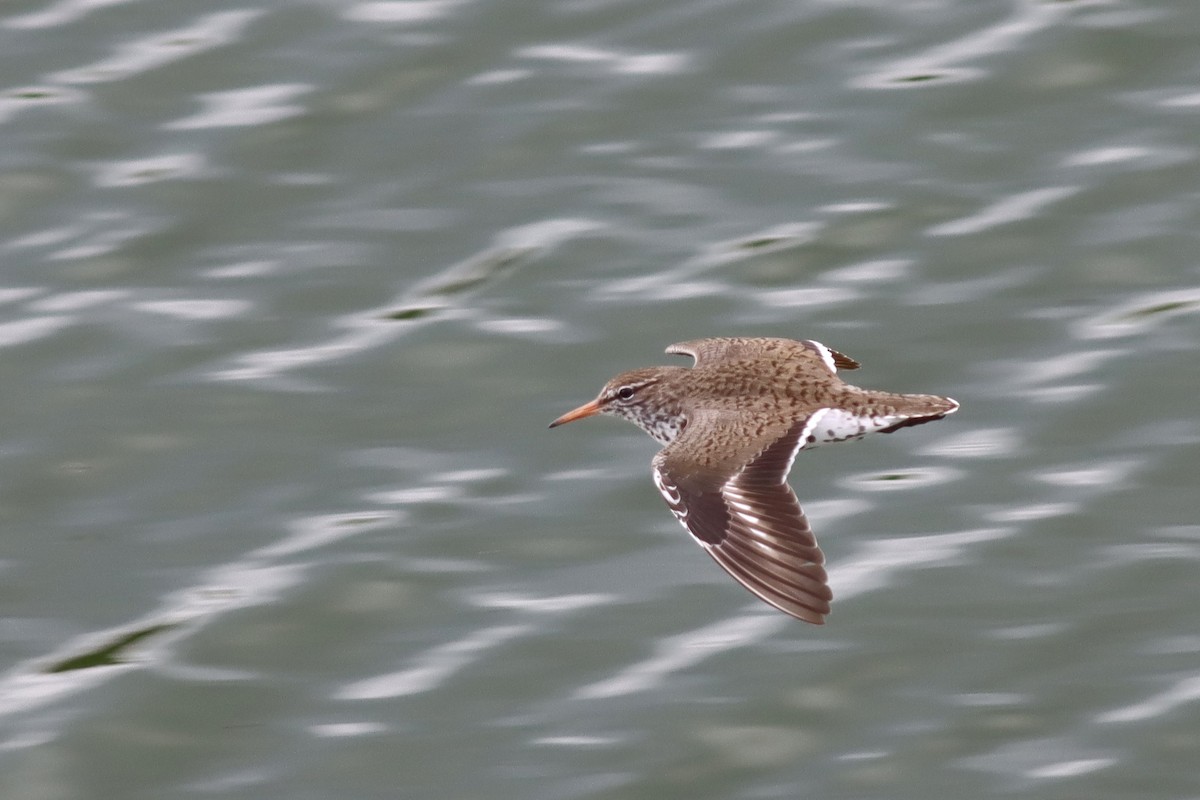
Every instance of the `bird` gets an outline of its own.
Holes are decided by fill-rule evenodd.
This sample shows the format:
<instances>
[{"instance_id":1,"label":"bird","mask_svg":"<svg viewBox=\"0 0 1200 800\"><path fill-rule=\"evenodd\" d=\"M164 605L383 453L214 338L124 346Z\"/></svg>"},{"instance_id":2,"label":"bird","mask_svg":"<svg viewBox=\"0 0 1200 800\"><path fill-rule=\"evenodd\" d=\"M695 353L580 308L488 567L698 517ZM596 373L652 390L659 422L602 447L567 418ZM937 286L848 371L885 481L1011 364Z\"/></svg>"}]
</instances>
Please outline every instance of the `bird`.
<instances>
[{"instance_id":1,"label":"bird","mask_svg":"<svg viewBox=\"0 0 1200 800\"><path fill-rule=\"evenodd\" d=\"M807 623L824 624L833 598L822 554L808 520L787 480L796 455L802 450L940 420L959 409L958 401L937 395L891 393L860 388L843 382L837 371L859 369L857 361L816 341L755 337L697 339L671 345L664 352L693 358L693 367L659 366L625 371L607 382L595 399L553 420L550 429L595 415L612 415L634 423L663 446L652 461L653 481L675 517L712 558L746 589L778 610Z\"/></svg>"}]
</instances>

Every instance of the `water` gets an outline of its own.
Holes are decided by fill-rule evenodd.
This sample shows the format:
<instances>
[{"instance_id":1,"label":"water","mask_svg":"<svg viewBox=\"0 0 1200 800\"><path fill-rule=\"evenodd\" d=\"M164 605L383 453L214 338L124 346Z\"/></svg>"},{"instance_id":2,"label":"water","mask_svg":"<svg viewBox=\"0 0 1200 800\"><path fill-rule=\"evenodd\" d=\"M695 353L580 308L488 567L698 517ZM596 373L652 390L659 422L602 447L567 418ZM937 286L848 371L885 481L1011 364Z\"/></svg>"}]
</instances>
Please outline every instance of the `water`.
<instances>
[{"instance_id":1,"label":"water","mask_svg":"<svg viewBox=\"0 0 1200 800\"><path fill-rule=\"evenodd\" d=\"M0 631L0 796L22 800L123 797L394 798L1195 797L1200 790L1195 572L1200 561L1195 350L1200 333L1200 272L1195 259L1197 6L1180 0L1143 8L1102 2L697 4L388 2L238 5L66 0L10 3L0 13L0 248L2 599ZM648 480L653 441L610 419L544 430L619 370L666 361L669 343L729 333L816 338L863 362L862 386L953 395L964 407L947 421L798 458L792 479L830 561L835 611L823 629L796 623L753 601L686 539Z\"/></svg>"}]
</instances>

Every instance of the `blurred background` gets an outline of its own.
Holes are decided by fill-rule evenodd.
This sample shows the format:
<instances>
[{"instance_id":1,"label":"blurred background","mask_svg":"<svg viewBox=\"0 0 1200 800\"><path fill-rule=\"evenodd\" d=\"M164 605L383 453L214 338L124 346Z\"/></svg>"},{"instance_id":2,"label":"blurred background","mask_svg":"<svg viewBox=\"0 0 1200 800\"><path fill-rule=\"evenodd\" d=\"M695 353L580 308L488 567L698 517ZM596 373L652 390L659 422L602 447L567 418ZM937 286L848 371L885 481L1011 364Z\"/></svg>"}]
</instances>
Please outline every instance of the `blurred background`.
<instances>
[{"instance_id":1,"label":"blurred background","mask_svg":"<svg viewBox=\"0 0 1200 800\"><path fill-rule=\"evenodd\" d=\"M77 798L664 798L1195 797L1200 789L1200 526L1198 508L1200 5L1188 0L762 2L393 0L366 2L159 3L134 0L9 0L0 11L0 790L6 800ZM649 480L653 441L613 419L545 430L621 369L680 360L661 353L673 341L733 334L815 338L863 362L859 385L954 396L963 410L941 423L801 455L790 478L829 557L835 612L820 629L780 616L731 582L677 526Z\"/></svg>"}]
</instances>

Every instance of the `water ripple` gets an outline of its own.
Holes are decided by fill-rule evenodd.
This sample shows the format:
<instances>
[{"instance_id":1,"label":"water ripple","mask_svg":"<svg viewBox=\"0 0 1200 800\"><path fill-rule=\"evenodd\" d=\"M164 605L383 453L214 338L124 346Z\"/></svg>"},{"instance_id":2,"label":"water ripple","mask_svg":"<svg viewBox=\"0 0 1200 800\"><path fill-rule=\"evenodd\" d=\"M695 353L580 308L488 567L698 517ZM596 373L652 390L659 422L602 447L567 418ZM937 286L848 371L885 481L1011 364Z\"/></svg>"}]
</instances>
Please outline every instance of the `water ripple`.
<instances>
[{"instance_id":1,"label":"water ripple","mask_svg":"<svg viewBox=\"0 0 1200 800\"><path fill-rule=\"evenodd\" d=\"M45 288L33 287L14 287L12 288L0 288L0 304L14 303L23 300L34 297L45 292Z\"/></svg>"},{"instance_id":2,"label":"water ripple","mask_svg":"<svg viewBox=\"0 0 1200 800\"><path fill-rule=\"evenodd\" d=\"M136 2L139 0L62 0L41 11L8 19L3 22L4 27L21 30L25 30L54 27L81 19L91 12L102 8Z\"/></svg>"},{"instance_id":3,"label":"water ripple","mask_svg":"<svg viewBox=\"0 0 1200 800\"><path fill-rule=\"evenodd\" d=\"M66 316L43 316L0 324L0 347L7 347L23 344L50 336L57 332L70 326L74 322L73 318Z\"/></svg>"},{"instance_id":4,"label":"water ripple","mask_svg":"<svg viewBox=\"0 0 1200 800\"><path fill-rule=\"evenodd\" d=\"M601 65L612 73L632 75L645 74L663 75L680 73L688 66L690 59L685 53L652 53L631 55L586 45L554 43L526 47L517 51L517 56L526 59L573 64Z\"/></svg>"},{"instance_id":5,"label":"water ripple","mask_svg":"<svg viewBox=\"0 0 1200 800\"><path fill-rule=\"evenodd\" d=\"M981 78L991 73L979 68L958 66L963 62L977 61L999 53L1010 53L1019 48L1021 43L1055 24L1071 11L1069 3L1023 3L1014 3L1012 16L998 23L971 33L956 40L937 44L921 53L895 61L883 68L867 74L855 81L853 85L864 88L889 89L935 83L958 82Z\"/></svg>"},{"instance_id":6,"label":"water ripple","mask_svg":"<svg viewBox=\"0 0 1200 800\"><path fill-rule=\"evenodd\" d=\"M916 450L919 454L953 458L988 458L1012 456L1020 451L1023 443L1016 429L1008 427L981 428L954 435L946 436L932 444Z\"/></svg>"},{"instance_id":7,"label":"water ripple","mask_svg":"<svg viewBox=\"0 0 1200 800\"><path fill-rule=\"evenodd\" d=\"M1003 225L1034 217L1045 207L1077 194L1081 188L1076 186L1058 186L1030 190L1003 197L973 215L933 226L926 230L926 234L932 236L957 236L975 234Z\"/></svg>"},{"instance_id":8,"label":"water ripple","mask_svg":"<svg viewBox=\"0 0 1200 800\"><path fill-rule=\"evenodd\" d=\"M0 91L0 123L5 122L20 112L41 107L79 103L87 97L84 92L60 86L24 86Z\"/></svg>"},{"instance_id":9,"label":"water ripple","mask_svg":"<svg viewBox=\"0 0 1200 800\"><path fill-rule=\"evenodd\" d=\"M537 613L558 613L605 606L618 601L618 595L600 593L541 596L522 595L510 592L502 593L492 593L488 592L469 598L472 603L481 607L496 609L512 609Z\"/></svg>"},{"instance_id":10,"label":"water ripple","mask_svg":"<svg viewBox=\"0 0 1200 800\"><path fill-rule=\"evenodd\" d=\"M1067 502L1047 502L1034 504L1023 503L1010 507L998 509L985 514L985 518L994 522L1007 523L1027 522L1058 517L1065 517L1078 513L1082 507L1081 503Z\"/></svg>"},{"instance_id":11,"label":"water ripple","mask_svg":"<svg viewBox=\"0 0 1200 800\"><path fill-rule=\"evenodd\" d=\"M130 297L130 292L123 290L103 290L66 291L43 298L29 304L29 310L40 313L59 313L77 311L109 304Z\"/></svg>"},{"instance_id":12,"label":"water ripple","mask_svg":"<svg viewBox=\"0 0 1200 800\"><path fill-rule=\"evenodd\" d=\"M1119 145L1111 145L1087 149L1062 160L1063 165L1069 167L1128 166L1137 170L1159 169L1196 161L1196 153L1194 149L1178 147L1158 147Z\"/></svg>"},{"instance_id":13,"label":"water ripple","mask_svg":"<svg viewBox=\"0 0 1200 800\"><path fill-rule=\"evenodd\" d=\"M1104 339L1138 334L1178 316L1200 313L1200 288L1188 288L1172 291L1146 294L1080 322L1074 326L1074 334L1081 339Z\"/></svg>"},{"instance_id":14,"label":"water ripple","mask_svg":"<svg viewBox=\"0 0 1200 800\"><path fill-rule=\"evenodd\" d=\"M797 248L813 243L828 226L826 222L801 222L770 227L747 235L708 244L678 267L618 280L607 280L599 290L623 301L658 302L706 296L728 296L732 290L725 276L718 280L704 278L708 273L746 266L758 260L775 258ZM814 286L763 289L754 292L754 296L760 303L779 308L832 306L850 302L862 296L858 287L832 285L845 277L835 269L822 277L830 282ZM851 280L863 283L873 274L896 275L898 271L896 264L879 263L872 265L858 265L857 272L848 273Z\"/></svg>"},{"instance_id":15,"label":"water ripple","mask_svg":"<svg viewBox=\"0 0 1200 800\"><path fill-rule=\"evenodd\" d=\"M47 259L59 261L74 261L90 259L116 252L129 242L137 240L153 232L162 221L148 214L136 216L125 212L107 211L98 211L83 215L73 226L57 229L56 234L65 236L63 243L71 240L69 245L50 252Z\"/></svg>"},{"instance_id":16,"label":"water ripple","mask_svg":"<svg viewBox=\"0 0 1200 800\"><path fill-rule=\"evenodd\" d=\"M251 22L262 15L262 11L241 10L210 14L185 27L151 35L119 45L114 54L93 64L58 72L50 77L54 81L69 84L81 84L120 81L135 75L191 57L199 53L219 48L233 42Z\"/></svg>"},{"instance_id":17,"label":"water ripple","mask_svg":"<svg viewBox=\"0 0 1200 800\"><path fill-rule=\"evenodd\" d=\"M195 583L172 592L163 599L159 609L125 625L76 637L46 656L15 667L0 679L0 718L24 712L89 689L124 672L151 661L165 661L172 645L221 614L270 602L288 588L302 583L307 566L278 563L279 558L307 552L380 527L394 525L399 515L390 511L332 515L298 522L282 540L244 556L240 560L206 570ZM0 746L15 746L11 737Z\"/></svg>"},{"instance_id":18,"label":"water ripple","mask_svg":"<svg viewBox=\"0 0 1200 800\"><path fill-rule=\"evenodd\" d=\"M985 754L961 759L958 763L964 767L1007 776L1020 776L1027 779L1044 780L1060 779L1113 766L1117 763L1116 759L1093 748L1086 748L1075 738L1069 736L1027 740L998 747Z\"/></svg>"},{"instance_id":19,"label":"water ripple","mask_svg":"<svg viewBox=\"0 0 1200 800\"><path fill-rule=\"evenodd\" d=\"M528 624L496 626L475 631L458 640L434 647L412 658L410 667L396 672L350 683L333 693L334 698L348 700L372 700L398 697L427 692L438 688L461 670L478 661L484 654L518 638L535 632L536 628Z\"/></svg>"},{"instance_id":20,"label":"water ripple","mask_svg":"<svg viewBox=\"0 0 1200 800\"><path fill-rule=\"evenodd\" d=\"M1086 758L1056 762L1051 763L1029 770L1028 775L1034 778L1044 778L1053 779L1079 776L1118 764L1117 758L1105 757L1103 758Z\"/></svg>"},{"instance_id":21,"label":"water ripple","mask_svg":"<svg viewBox=\"0 0 1200 800\"><path fill-rule=\"evenodd\" d=\"M1127 355L1128 349L1112 349L1077 351L1041 359L1023 359L1012 364L1010 381L1020 385L1035 385L1045 383L1057 384L1064 379L1095 372L1112 359Z\"/></svg>"},{"instance_id":22,"label":"water ripple","mask_svg":"<svg viewBox=\"0 0 1200 800\"><path fill-rule=\"evenodd\" d=\"M759 130L743 130L712 134L702 138L699 144L702 149L725 150L756 148L764 147L777 139L778 135L775 131Z\"/></svg>"},{"instance_id":23,"label":"water ripple","mask_svg":"<svg viewBox=\"0 0 1200 800\"><path fill-rule=\"evenodd\" d=\"M1111 487L1125 485L1135 470L1142 462L1128 459L1116 459L1105 463L1090 462L1086 465L1067 466L1044 470L1034 473L1035 478L1053 486L1078 488L1087 487Z\"/></svg>"},{"instance_id":24,"label":"water ripple","mask_svg":"<svg viewBox=\"0 0 1200 800\"><path fill-rule=\"evenodd\" d=\"M186 300L171 300L149 301L134 303L132 307L138 310L169 317L182 321L195 321L224 319L248 313L254 308L252 302L241 300Z\"/></svg>"},{"instance_id":25,"label":"water ripple","mask_svg":"<svg viewBox=\"0 0 1200 800\"><path fill-rule=\"evenodd\" d=\"M677 636L658 640L653 656L624 668L611 677L582 687L572 694L577 699L602 699L638 693L658 688L672 675L694 666L711 657L755 644L794 623L785 616L756 607L755 612L720 621ZM864 543L857 555L828 570L830 583L835 586L840 601L884 587L895 573L917 566L952 563L963 558L964 552L974 546L1011 535L1011 528L993 528Z\"/></svg>"},{"instance_id":26,"label":"water ripple","mask_svg":"<svg viewBox=\"0 0 1200 800\"><path fill-rule=\"evenodd\" d=\"M194 115L165 124L164 128L170 130L192 130L262 125L297 116L305 112L305 106L288 102L312 90L310 85L293 83L284 83L255 86L200 95L204 109Z\"/></svg>"},{"instance_id":27,"label":"water ripple","mask_svg":"<svg viewBox=\"0 0 1200 800\"><path fill-rule=\"evenodd\" d=\"M851 288L825 286L775 290L758 293L761 301L768 306L783 308L824 306L830 306L854 301L860 297L859 292Z\"/></svg>"},{"instance_id":28,"label":"water ripple","mask_svg":"<svg viewBox=\"0 0 1200 800\"><path fill-rule=\"evenodd\" d=\"M416 283L398 299L383 309L351 316L341 321L340 326L348 330L322 342L294 348L253 352L239 356L234 366L215 371L212 377L217 380L261 380L389 344L410 330L410 325L400 326L396 322L416 323L428 320L436 314L446 315L465 308L467 298L488 289L515 270L528 265L565 242L596 230L601 225L588 219L556 218L519 226L497 233L489 247Z\"/></svg>"},{"instance_id":29,"label":"water ripple","mask_svg":"<svg viewBox=\"0 0 1200 800\"><path fill-rule=\"evenodd\" d=\"M572 694L577 699L597 699L617 697L646 691L657 687L671 675L691 667L715 655L759 641L784 628L789 622L786 617L776 614L753 613L724 620L678 636L661 639L655 645L656 654L650 658L625 668L610 678L582 687Z\"/></svg>"},{"instance_id":30,"label":"water ripple","mask_svg":"<svg viewBox=\"0 0 1200 800\"><path fill-rule=\"evenodd\" d=\"M389 727L380 723L372 722L344 722L342 723L326 723L313 725L308 728L315 736L323 738L341 738L379 734L384 734L389 731Z\"/></svg>"},{"instance_id":31,"label":"water ripple","mask_svg":"<svg viewBox=\"0 0 1200 800\"><path fill-rule=\"evenodd\" d=\"M1190 675L1176 681L1167 689L1137 702L1099 714L1095 718L1097 722L1104 724L1134 722L1164 716L1183 707L1200 701L1200 676Z\"/></svg>"},{"instance_id":32,"label":"water ripple","mask_svg":"<svg viewBox=\"0 0 1200 800\"><path fill-rule=\"evenodd\" d=\"M861 473L847 477L840 482L843 486L865 491L890 491L914 489L953 481L963 476L960 470L943 467L924 467L905 470L890 470L886 472Z\"/></svg>"},{"instance_id":33,"label":"water ripple","mask_svg":"<svg viewBox=\"0 0 1200 800\"><path fill-rule=\"evenodd\" d=\"M828 271L821 276L827 280L834 282L864 283L876 286L882 283L906 280L911 277L914 262L909 259L879 259L858 263Z\"/></svg>"},{"instance_id":34,"label":"water ripple","mask_svg":"<svg viewBox=\"0 0 1200 800\"><path fill-rule=\"evenodd\" d=\"M121 187L141 185L166 180L199 176L205 167L204 157L196 153L180 153L125 161L111 162L100 167L95 179L96 185L100 187Z\"/></svg>"},{"instance_id":35,"label":"water ripple","mask_svg":"<svg viewBox=\"0 0 1200 800\"><path fill-rule=\"evenodd\" d=\"M355 3L344 12L344 17L350 21L377 23L410 23L423 22L446 16L456 7L462 4L461 0L379 0L375 1Z\"/></svg>"}]
</instances>

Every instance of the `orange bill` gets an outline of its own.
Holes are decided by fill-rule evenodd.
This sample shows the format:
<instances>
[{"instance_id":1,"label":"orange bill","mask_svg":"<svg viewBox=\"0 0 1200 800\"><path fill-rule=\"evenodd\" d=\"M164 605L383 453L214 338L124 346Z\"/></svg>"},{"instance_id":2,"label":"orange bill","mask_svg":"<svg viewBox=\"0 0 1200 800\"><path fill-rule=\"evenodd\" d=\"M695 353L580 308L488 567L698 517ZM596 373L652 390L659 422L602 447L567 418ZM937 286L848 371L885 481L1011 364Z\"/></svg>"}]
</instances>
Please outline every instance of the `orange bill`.
<instances>
[{"instance_id":1,"label":"orange bill","mask_svg":"<svg viewBox=\"0 0 1200 800\"><path fill-rule=\"evenodd\" d=\"M598 399L581 406L561 416L552 422L549 426L551 428L581 419L595 415L600 412L600 403Z\"/></svg>"}]
</instances>

